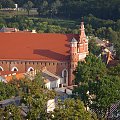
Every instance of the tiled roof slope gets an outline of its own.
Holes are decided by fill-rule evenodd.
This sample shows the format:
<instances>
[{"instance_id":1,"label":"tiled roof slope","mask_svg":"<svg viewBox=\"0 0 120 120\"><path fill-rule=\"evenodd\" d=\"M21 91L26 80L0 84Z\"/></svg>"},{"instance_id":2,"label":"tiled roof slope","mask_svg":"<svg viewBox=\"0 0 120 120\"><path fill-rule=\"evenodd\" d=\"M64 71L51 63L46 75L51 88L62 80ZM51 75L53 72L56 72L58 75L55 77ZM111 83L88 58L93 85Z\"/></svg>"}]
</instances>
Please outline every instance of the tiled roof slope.
<instances>
[{"instance_id":1,"label":"tiled roof slope","mask_svg":"<svg viewBox=\"0 0 120 120\"><path fill-rule=\"evenodd\" d=\"M35 33L36 34L30 33L19 33L15 32L17 33L0 33L0 60L45 60L52 61L50 60L57 61L65 61L69 60L69 54L70 46L69 48L70 42L70 41L74 36L77 40L79 35L69 34L55 34L45 33L41 34Z\"/></svg>"}]
</instances>

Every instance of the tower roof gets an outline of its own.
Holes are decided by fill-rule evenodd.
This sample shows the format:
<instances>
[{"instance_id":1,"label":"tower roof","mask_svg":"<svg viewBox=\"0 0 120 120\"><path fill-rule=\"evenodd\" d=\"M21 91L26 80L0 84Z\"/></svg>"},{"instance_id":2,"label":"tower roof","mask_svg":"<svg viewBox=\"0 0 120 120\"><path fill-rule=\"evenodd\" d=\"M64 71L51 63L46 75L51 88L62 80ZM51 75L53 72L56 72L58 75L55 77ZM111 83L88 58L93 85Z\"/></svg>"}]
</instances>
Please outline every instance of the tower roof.
<instances>
[{"instance_id":1,"label":"tower roof","mask_svg":"<svg viewBox=\"0 0 120 120\"><path fill-rule=\"evenodd\" d=\"M81 26L80 31L81 31L80 36L80 41L78 42L82 43L83 41L82 42L83 38L86 38L84 25L84 22L81 22Z\"/></svg>"},{"instance_id":2,"label":"tower roof","mask_svg":"<svg viewBox=\"0 0 120 120\"><path fill-rule=\"evenodd\" d=\"M71 41L71 43L74 43L78 41L73 37Z\"/></svg>"}]
</instances>

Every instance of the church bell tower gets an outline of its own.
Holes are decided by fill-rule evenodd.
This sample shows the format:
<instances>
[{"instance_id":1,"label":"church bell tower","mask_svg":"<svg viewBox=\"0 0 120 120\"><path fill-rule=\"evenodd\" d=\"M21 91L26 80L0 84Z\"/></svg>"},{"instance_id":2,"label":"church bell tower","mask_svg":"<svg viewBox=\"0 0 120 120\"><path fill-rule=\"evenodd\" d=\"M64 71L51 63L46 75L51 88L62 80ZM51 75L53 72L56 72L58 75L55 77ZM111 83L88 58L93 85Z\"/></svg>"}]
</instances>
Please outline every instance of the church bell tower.
<instances>
[{"instance_id":1,"label":"church bell tower","mask_svg":"<svg viewBox=\"0 0 120 120\"><path fill-rule=\"evenodd\" d=\"M70 46L70 64L69 77L69 81L68 85L72 85L73 84L72 81L74 78L73 72L76 68L78 63L78 61L83 61L85 58L87 54L88 56L89 51L88 53L88 42L87 38L85 34L84 22L81 22L80 31L81 31L79 35L79 39L77 41L74 37L71 39Z\"/></svg>"}]
</instances>

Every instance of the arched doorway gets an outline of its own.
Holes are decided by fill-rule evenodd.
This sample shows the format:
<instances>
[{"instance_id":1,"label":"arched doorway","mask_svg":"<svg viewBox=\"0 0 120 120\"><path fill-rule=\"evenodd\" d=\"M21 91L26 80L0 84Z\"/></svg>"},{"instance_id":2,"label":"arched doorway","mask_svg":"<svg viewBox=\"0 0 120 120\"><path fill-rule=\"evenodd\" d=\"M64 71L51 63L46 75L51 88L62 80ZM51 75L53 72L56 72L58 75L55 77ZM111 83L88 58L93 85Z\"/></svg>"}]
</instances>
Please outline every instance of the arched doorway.
<instances>
[{"instance_id":1,"label":"arched doorway","mask_svg":"<svg viewBox=\"0 0 120 120\"><path fill-rule=\"evenodd\" d=\"M62 71L63 83L64 84L68 84L68 73L67 69L65 69Z\"/></svg>"}]
</instances>

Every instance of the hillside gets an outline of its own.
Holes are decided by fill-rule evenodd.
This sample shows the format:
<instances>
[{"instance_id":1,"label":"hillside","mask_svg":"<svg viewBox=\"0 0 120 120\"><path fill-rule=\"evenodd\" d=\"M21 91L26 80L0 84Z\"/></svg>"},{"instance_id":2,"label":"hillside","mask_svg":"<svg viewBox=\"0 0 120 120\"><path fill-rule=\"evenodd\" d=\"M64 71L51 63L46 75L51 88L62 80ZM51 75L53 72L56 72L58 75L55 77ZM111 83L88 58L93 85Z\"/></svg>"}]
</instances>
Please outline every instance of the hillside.
<instances>
[{"instance_id":1,"label":"hillside","mask_svg":"<svg viewBox=\"0 0 120 120\"><path fill-rule=\"evenodd\" d=\"M120 0L86 0L28 0L31 1L33 3L31 7L38 8L39 15L51 15L49 14L60 16L60 17L76 19L81 18L83 16L88 16L90 14L98 18L104 19L108 19L115 20L119 19L120 13ZM1 7L5 8L8 7L14 7L14 3L19 5L17 6L19 7L25 7L26 1L27 0L0 0Z\"/></svg>"}]
</instances>

